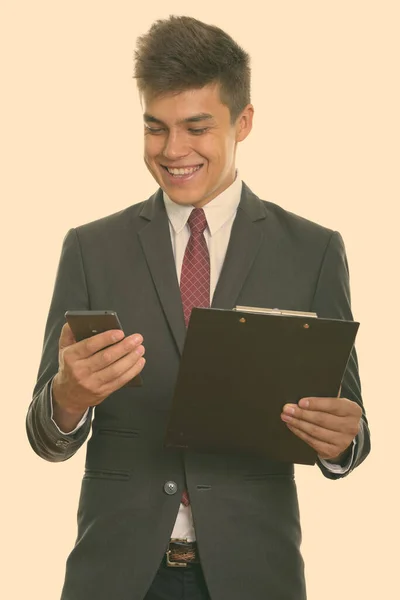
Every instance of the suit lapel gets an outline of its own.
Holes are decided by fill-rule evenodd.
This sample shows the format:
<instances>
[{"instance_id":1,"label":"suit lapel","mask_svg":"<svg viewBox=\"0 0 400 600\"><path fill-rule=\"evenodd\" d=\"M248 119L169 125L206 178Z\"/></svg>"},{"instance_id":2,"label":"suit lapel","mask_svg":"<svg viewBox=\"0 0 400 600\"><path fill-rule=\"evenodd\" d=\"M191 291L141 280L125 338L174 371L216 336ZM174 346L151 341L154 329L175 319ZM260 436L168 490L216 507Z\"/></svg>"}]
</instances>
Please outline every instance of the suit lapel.
<instances>
[{"instance_id":1,"label":"suit lapel","mask_svg":"<svg viewBox=\"0 0 400 600\"><path fill-rule=\"evenodd\" d=\"M177 277L171 242L169 224L161 189L143 205L140 217L149 222L138 233L141 245L158 295L166 318L180 353L182 353L186 334L179 284ZM243 183L241 199L233 226L223 267L216 287L211 306L217 308L233 308L264 239L263 229L258 222L265 219L267 214L265 207L258 197Z\"/></svg>"},{"instance_id":2,"label":"suit lapel","mask_svg":"<svg viewBox=\"0 0 400 600\"><path fill-rule=\"evenodd\" d=\"M178 348L182 354L186 332L179 286L171 242L169 223L164 204L162 190L159 190L144 206L140 216L150 222L139 232L139 239L158 295L166 318Z\"/></svg>"},{"instance_id":3,"label":"suit lapel","mask_svg":"<svg viewBox=\"0 0 400 600\"><path fill-rule=\"evenodd\" d=\"M243 286L246 278L257 255L264 237L263 231L258 222L266 218L266 210L263 204L250 190L243 182L242 194L236 217L234 221L223 267L216 287L211 306L217 308L224 308L229 309L233 308Z\"/></svg>"}]
</instances>

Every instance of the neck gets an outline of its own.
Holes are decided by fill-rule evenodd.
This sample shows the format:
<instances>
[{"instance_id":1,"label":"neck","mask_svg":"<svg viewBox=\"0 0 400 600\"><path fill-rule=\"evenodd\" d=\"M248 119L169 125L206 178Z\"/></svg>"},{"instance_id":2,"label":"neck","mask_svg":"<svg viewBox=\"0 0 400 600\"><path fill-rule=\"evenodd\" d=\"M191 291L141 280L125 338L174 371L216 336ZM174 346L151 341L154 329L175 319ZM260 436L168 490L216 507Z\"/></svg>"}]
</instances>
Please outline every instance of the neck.
<instances>
[{"instance_id":1,"label":"neck","mask_svg":"<svg viewBox=\"0 0 400 600\"><path fill-rule=\"evenodd\" d=\"M233 165L233 170L229 174L223 183L208 196L203 198L192 205L196 208L201 208L208 204L227 189L232 185L236 178L236 169Z\"/></svg>"}]
</instances>

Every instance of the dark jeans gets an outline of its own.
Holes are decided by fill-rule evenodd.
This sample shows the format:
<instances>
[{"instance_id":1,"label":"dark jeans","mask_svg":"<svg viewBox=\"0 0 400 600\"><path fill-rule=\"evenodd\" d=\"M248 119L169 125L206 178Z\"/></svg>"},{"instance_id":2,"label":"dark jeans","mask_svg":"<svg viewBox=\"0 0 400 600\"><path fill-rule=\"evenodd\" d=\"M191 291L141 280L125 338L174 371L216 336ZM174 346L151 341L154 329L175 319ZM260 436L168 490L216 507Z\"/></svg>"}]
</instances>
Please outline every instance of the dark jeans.
<instances>
[{"instance_id":1,"label":"dark jeans","mask_svg":"<svg viewBox=\"0 0 400 600\"><path fill-rule=\"evenodd\" d=\"M186 567L168 567L162 564L159 569L147 594L144 600L211 600L207 588L200 565L193 565Z\"/></svg>"}]
</instances>

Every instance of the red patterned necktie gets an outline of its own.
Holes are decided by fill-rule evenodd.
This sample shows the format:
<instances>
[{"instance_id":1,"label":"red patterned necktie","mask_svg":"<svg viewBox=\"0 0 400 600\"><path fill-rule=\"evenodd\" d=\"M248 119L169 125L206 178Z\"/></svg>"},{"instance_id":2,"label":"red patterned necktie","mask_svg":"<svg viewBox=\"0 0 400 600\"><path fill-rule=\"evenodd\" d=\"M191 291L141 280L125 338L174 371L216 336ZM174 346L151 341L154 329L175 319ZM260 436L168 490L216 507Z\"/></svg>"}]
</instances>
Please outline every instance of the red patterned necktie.
<instances>
[{"instance_id":1,"label":"red patterned necktie","mask_svg":"<svg viewBox=\"0 0 400 600\"><path fill-rule=\"evenodd\" d=\"M182 266L180 286L183 307L186 327L188 324L193 307L210 307L210 262L208 248L203 234L207 226L207 222L203 208L194 208L189 216L188 223L191 233L185 252Z\"/></svg>"},{"instance_id":2,"label":"red patterned necktie","mask_svg":"<svg viewBox=\"0 0 400 600\"><path fill-rule=\"evenodd\" d=\"M208 249L204 234L207 224L206 217L202 208L194 208L189 216L188 223L191 233L185 252L182 267L180 283L180 287L185 321L187 327L190 318L191 312L194 307L210 307L210 261ZM185 489L182 495L181 501L186 507L190 503L187 491Z\"/></svg>"}]
</instances>

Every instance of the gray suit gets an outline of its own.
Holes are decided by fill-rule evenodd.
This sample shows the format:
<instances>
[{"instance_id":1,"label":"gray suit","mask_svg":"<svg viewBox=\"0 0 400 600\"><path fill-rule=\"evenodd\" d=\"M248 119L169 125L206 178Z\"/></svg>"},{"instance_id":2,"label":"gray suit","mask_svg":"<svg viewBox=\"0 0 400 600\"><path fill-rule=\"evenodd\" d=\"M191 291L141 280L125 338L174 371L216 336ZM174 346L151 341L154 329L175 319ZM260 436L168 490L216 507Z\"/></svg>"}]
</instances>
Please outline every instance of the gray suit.
<instances>
[{"instance_id":1,"label":"gray suit","mask_svg":"<svg viewBox=\"0 0 400 600\"><path fill-rule=\"evenodd\" d=\"M301 532L293 465L246 457L186 453L163 449L163 437L185 337L184 319L165 209L161 189L148 200L113 215L70 231L65 238L48 319L37 384L27 418L27 431L31 446L42 457L53 462L69 459L88 438L90 422L72 436L61 435L50 419L50 384L58 366L58 341L66 309L116 310L127 335L139 331L144 337L147 362L143 375L144 387L135 389L125 388L113 394L97 407L88 446L78 514L78 540L68 559L62 600L142 600L161 561L175 521L186 476L202 565L212 600L302 600L306 597L302 557L300 553ZM224 266L211 305L229 309L238 304L318 312L321 317L351 319L347 263L341 235L257 198L244 183L241 200L233 228ZM342 395L362 405L356 355L353 351L343 383ZM363 440L358 440L351 470L363 461L370 450L367 422L363 411ZM319 464L324 476L338 478Z\"/></svg>"}]
</instances>

